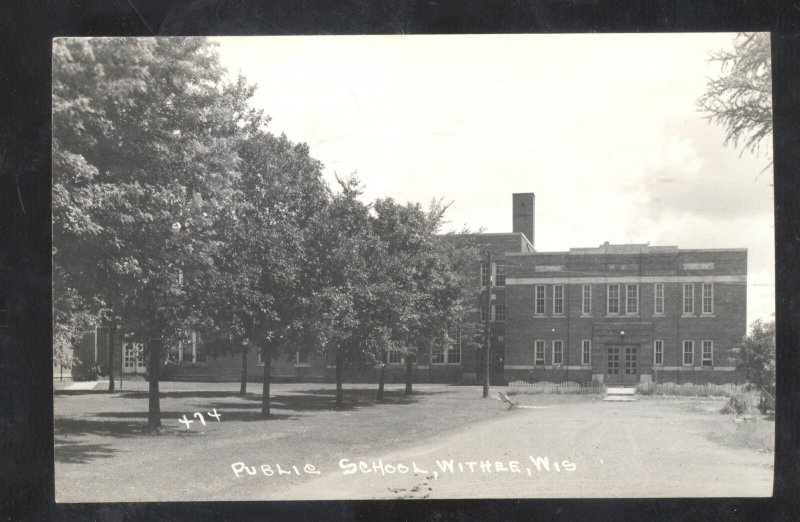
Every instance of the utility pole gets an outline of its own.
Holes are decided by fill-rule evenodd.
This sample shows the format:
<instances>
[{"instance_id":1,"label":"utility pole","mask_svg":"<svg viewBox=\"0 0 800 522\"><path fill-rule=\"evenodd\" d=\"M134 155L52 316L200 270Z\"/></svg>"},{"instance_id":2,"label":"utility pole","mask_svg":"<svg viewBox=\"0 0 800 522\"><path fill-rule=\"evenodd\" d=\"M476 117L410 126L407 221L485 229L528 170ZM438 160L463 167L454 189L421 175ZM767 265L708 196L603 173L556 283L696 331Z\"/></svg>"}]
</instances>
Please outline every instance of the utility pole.
<instances>
[{"instance_id":1,"label":"utility pole","mask_svg":"<svg viewBox=\"0 0 800 522\"><path fill-rule=\"evenodd\" d=\"M493 283L492 264L492 257L491 252L487 252L487 259L486 268L489 274L488 281L486 288L486 307L485 330L485 352L484 369L483 398L488 398L489 392L490 370L490 356L491 334L491 291Z\"/></svg>"}]
</instances>

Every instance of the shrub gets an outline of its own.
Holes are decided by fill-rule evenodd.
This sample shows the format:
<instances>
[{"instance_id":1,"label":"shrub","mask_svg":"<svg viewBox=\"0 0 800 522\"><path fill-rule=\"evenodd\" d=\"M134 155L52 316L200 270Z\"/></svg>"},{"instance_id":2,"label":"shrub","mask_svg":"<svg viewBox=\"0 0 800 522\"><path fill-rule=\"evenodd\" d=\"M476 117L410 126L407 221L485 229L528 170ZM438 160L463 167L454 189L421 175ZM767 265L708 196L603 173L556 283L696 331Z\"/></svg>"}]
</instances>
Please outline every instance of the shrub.
<instances>
[{"instance_id":1,"label":"shrub","mask_svg":"<svg viewBox=\"0 0 800 522\"><path fill-rule=\"evenodd\" d=\"M97 381L99 376L104 375L103 369L99 363L95 363L87 369L85 376L86 381Z\"/></svg>"},{"instance_id":2,"label":"shrub","mask_svg":"<svg viewBox=\"0 0 800 522\"><path fill-rule=\"evenodd\" d=\"M746 396L742 394L733 394L727 404L720 410L720 413L725 414L736 413L734 414L740 415L746 413L748 409L748 404Z\"/></svg>"}]
</instances>

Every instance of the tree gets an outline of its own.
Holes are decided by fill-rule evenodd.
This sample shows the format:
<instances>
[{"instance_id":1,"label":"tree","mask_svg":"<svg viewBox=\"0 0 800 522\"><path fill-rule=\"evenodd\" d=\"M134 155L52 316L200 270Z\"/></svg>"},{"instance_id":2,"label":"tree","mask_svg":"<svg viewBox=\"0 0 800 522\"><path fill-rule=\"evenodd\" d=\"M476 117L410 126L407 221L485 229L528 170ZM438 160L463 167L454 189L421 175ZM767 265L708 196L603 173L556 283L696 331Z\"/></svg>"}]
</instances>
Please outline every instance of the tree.
<instances>
[{"instance_id":1,"label":"tree","mask_svg":"<svg viewBox=\"0 0 800 522\"><path fill-rule=\"evenodd\" d=\"M775 324L773 320L765 322L759 319L752 324L750 334L745 336L740 344L732 350L731 361L736 366L736 370L742 373L747 381L755 385L760 389L773 386L775 381Z\"/></svg>"},{"instance_id":2,"label":"tree","mask_svg":"<svg viewBox=\"0 0 800 522\"><path fill-rule=\"evenodd\" d=\"M123 319L126 330L146 344L150 380L148 430L155 431L160 427L159 378L163 342L177 339L197 314L195 300L186 298L202 293L196 288L221 242L216 221L231 207L238 164L237 145L253 114L247 103L253 90L242 81L228 84L213 45L204 38L156 39L95 38L55 40L53 53L54 275L75 284L74 288L88 300L97 299Z\"/></svg>"},{"instance_id":3,"label":"tree","mask_svg":"<svg viewBox=\"0 0 800 522\"><path fill-rule=\"evenodd\" d=\"M362 192L358 178L352 176L346 180L338 180L340 191L334 195L323 211L316 216L310 232L304 270L305 279L313 299L307 300L306 315L326 354L332 354L335 362L336 380L336 406L343 407L343 374L346 364L362 362L364 358L374 359L380 345L372 341L372 309L375 305L380 271L372 261L381 257L381 245L370 226L369 207L358 199Z\"/></svg>"},{"instance_id":4,"label":"tree","mask_svg":"<svg viewBox=\"0 0 800 522\"><path fill-rule=\"evenodd\" d=\"M720 63L722 73L719 77L708 80L706 92L698 99L698 106L707 114L710 121L723 127L726 132L725 144L731 143L736 147L742 144L742 150L757 151L762 141L771 136L772 130L771 69L770 40L769 33L739 33L735 39L733 51L722 51L712 54L711 61Z\"/></svg>"},{"instance_id":5,"label":"tree","mask_svg":"<svg viewBox=\"0 0 800 522\"><path fill-rule=\"evenodd\" d=\"M237 194L234 205L220 223L226 235L224 243L215 256L214 269L207 273L210 291L206 298L214 329L224 333L225 338L217 345L218 350L241 353L242 361L241 394L246 394L247 354L252 345L260 350L264 364L264 384L262 394L262 414L270 415L269 389L271 360L276 348L288 345L283 341L300 336L303 299L308 290L303 284L302 261L305 250L305 238L313 217L325 208L328 192L321 175L321 164L309 156L306 144L294 144L284 136L277 137L259 128L244 139L238 152L241 159L240 175L236 182Z\"/></svg>"}]
</instances>

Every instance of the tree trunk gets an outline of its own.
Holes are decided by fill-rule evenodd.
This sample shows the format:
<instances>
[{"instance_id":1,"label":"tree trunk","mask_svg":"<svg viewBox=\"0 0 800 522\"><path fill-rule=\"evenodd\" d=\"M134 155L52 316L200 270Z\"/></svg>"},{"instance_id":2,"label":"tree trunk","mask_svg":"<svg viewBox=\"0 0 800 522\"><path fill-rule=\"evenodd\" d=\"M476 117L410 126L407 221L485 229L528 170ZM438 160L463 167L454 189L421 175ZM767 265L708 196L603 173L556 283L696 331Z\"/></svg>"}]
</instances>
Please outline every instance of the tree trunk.
<instances>
[{"instance_id":1,"label":"tree trunk","mask_svg":"<svg viewBox=\"0 0 800 522\"><path fill-rule=\"evenodd\" d=\"M262 346L262 359L264 363L263 385L262 392L262 411L261 409L262 416L270 416L270 397L271 365L271 346L268 341L265 341Z\"/></svg>"},{"instance_id":2,"label":"tree trunk","mask_svg":"<svg viewBox=\"0 0 800 522\"><path fill-rule=\"evenodd\" d=\"M341 347L337 347L335 359L336 385L336 408L343 408L343 391L342 387L343 371L343 356L342 352Z\"/></svg>"},{"instance_id":3,"label":"tree trunk","mask_svg":"<svg viewBox=\"0 0 800 522\"><path fill-rule=\"evenodd\" d=\"M114 365L114 354L115 350L114 348L117 329L116 321L112 319L109 329L109 336L108 341L109 345L108 350L109 350L108 357L108 369L109 383L108 392L112 394L115 390Z\"/></svg>"},{"instance_id":4,"label":"tree trunk","mask_svg":"<svg viewBox=\"0 0 800 522\"><path fill-rule=\"evenodd\" d=\"M412 380L413 364L410 352L409 354L406 355L406 372L405 395L411 395L413 390L412 389Z\"/></svg>"},{"instance_id":5,"label":"tree trunk","mask_svg":"<svg viewBox=\"0 0 800 522\"><path fill-rule=\"evenodd\" d=\"M158 432L161 426L160 417L160 407L159 388L160 368L161 346L163 341L160 339L151 339L149 342L149 359L148 363L149 381L149 400L148 423L148 432L153 433Z\"/></svg>"},{"instance_id":6,"label":"tree trunk","mask_svg":"<svg viewBox=\"0 0 800 522\"><path fill-rule=\"evenodd\" d=\"M381 402L384 398L385 369L387 364L386 358L387 360L386 354L384 354L384 359L382 364L381 364L379 376L379 385L377 395L377 400Z\"/></svg>"},{"instance_id":7,"label":"tree trunk","mask_svg":"<svg viewBox=\"0 0 800 522\"><path fill-rule=\"evenodd\" d=\"M242 368L241 375L240 396L245 396L247 392L246 390L247 384L247 364L248 346L242 346Z\"/></svg>"}]
</instances>

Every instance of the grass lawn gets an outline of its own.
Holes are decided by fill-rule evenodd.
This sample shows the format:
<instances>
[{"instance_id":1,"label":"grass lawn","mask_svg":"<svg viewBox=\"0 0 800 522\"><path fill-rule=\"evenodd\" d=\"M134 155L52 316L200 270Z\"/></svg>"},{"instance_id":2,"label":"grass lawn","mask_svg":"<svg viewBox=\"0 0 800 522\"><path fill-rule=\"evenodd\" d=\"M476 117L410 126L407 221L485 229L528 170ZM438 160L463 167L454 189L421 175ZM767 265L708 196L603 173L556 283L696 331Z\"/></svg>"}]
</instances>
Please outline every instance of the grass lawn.
<instances>
[{"instance_id":1,"label":"grass lawn","mask_svg":"<svg viewBox=\"0 0 800 522\"><path fill-rule=\"evenodd\" d=\"M758 417L746 423L718 413L725 399L641 397L634 403L608 403L593 395L519 395L514 398L522 407L509 412L494 388L490 400L481 399L481 388L417 384L413 396L405 396L401 385L389 385L384 402L375 402L375 385L345 385L345 408L337 411L332 384L273 384L273 416L265 420L260 415L260 385L250 384L248 397L238 397L238 383L161 383L162 434L146 436L147 382L131 381L119 392L60 390L54 394L56 501L252 500L294 498L463 498L522 497L727 496L768 495L771 490L771 456L768 443L774 435L773 422ZM446 481L408 475L376 478L376 474L356 474L343 481L338 459L428 462L428 468L437 458L508 460L543 454L575 462L578 473L550 475L546 481L499 474L449 476ZM269 465L275 475L235 476L230 465L239 462L252 466ZM191 420L195 411L205 413L205 427L196 419L188 428L178 420L185 414ZM206 414L214 409L222 415L219 423ZM312 464L320 476L305 473L306 464ZM278 464L287 474L277 475Z\"/></svg>"},{"instance_id":2,"label":"grass lawn","mask_svg":"<svg viewBox=\"0 0 800 522\"><path fill-rule=\"evenodd\" d=\"M146 436L147 404L147 382L130 381L122 392L111 394L101 391L56 391L54 398L55 422L56 497L58 501L165 500L180 498L199 500L214 498L243 499L230 479L232 463L242 461L249 465L274 464L311 464L322 469L333 469L339 459L395 448L440 436L463 426L502 415L504 409L497 400L481 400L481 388L416 385L413 396L405 396L400 385L388 385L383 403L375 402L376 385L345 385L345 408L337 411L332 384L273 384L271 418L261 418L260 384L249 383L250 395L238 397L238 383L161 383L162 434ZM194 412L204 412L206 427L196 419L188 428L178 421L184 414L192 420ZM281 478L280 487L287 487L309 477L293 475ZM206 415L215 408L221 416L219 423ZM117 487L108 487L108 481L122 478ZM185 480L202 475L203 481Z\"/></svg>"}]
</instances>

